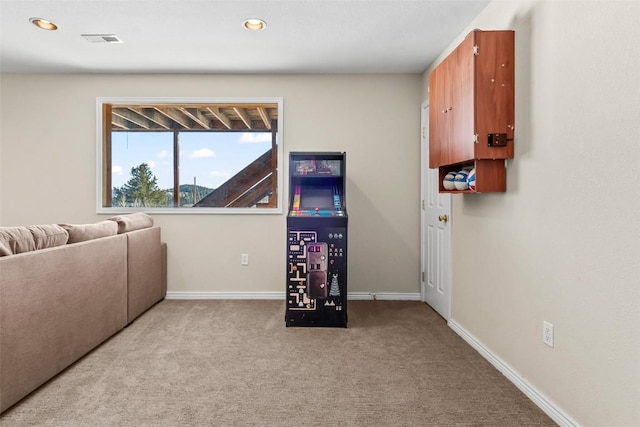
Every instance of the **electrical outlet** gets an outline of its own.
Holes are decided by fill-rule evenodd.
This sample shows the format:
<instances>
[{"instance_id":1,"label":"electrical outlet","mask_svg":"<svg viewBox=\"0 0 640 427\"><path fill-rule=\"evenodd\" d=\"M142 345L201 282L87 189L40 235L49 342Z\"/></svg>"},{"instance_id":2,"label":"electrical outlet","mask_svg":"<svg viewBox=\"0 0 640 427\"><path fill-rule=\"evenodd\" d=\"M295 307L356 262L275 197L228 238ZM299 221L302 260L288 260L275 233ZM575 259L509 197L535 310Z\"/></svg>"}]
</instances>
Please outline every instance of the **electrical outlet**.
<instances>
[{"instance_id":1,"label":"electrical outlet","mask_svg":"<svg viewBox=\"0 0 640 427\"><path fill-rule=\"evenodd\" d=\"M543 343L547 345L552 348L554 347L554 335L553 324L550 323L546 321L543 321Z\"/></svg>"},{"instance_id":2,"label":"electrical outlet","mask_svg":"<svg viewBox=\"0 0 640 427\"><path fill-rule=\"evenodd\" d=\"M247 254L242 254L241 257L241 265L246 266L250 265L249 264L249 255Z\"/></svg>"}]
</instances>

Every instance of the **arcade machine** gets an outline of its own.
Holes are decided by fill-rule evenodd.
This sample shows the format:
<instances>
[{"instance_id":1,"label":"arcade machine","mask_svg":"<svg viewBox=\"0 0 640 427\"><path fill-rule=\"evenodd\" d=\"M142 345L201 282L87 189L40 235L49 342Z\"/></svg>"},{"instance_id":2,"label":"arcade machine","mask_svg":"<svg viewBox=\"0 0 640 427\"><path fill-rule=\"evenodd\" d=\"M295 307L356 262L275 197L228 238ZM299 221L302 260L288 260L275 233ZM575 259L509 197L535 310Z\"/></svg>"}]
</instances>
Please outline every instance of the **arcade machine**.
<instances>
[{"instance_id":1,"label":"arcade machine","mask_svg":"<svg viewBox=\"0 0 640 427\"><path fill-rule=\"evenodd\" d=\"M287 219L287 257L286 326L312 326L347 327L347 215L345 193L346 176L345 171L345 153L337 152L291 152L289 162L289 209Z\"/></svg>"}]
</instances>

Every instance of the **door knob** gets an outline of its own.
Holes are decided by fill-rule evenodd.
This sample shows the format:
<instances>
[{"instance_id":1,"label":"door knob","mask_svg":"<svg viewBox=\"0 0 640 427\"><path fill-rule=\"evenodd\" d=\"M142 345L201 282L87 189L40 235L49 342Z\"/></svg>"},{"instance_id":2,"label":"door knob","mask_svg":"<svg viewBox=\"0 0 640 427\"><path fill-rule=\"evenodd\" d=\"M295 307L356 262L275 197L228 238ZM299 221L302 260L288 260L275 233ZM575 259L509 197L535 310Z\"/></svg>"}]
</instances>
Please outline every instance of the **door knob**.
<instances>
[{"instance_id":1,"label":"door knob","mask_svg":"<svg viewBox=\"0 0 640 427\"><path fill-rule=\"evenodd\" d=\"M448 216L445 214L441 215L440 214L438 218L440 222L441 221L442 221L446 223L448 220Z\"/></svg>"}]
</instances>

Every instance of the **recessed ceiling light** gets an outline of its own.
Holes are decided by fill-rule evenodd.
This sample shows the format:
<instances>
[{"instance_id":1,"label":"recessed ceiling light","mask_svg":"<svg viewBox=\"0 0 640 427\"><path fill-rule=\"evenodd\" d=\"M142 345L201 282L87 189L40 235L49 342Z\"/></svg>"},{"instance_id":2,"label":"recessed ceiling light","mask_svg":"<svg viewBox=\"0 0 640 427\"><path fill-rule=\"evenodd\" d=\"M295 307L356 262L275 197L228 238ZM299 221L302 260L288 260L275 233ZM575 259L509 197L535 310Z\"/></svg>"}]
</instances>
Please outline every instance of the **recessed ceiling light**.
<instances>
[{"instance_id":1,"label":"recessed ceiling light","mask_svg":"<svg viewBox=\"0 0 640 427\"><path fill-rule=\"evenodd\" d=\"M58 29L57 25L50 21L40 18L30 18L30 22L38 27L42 29L49 30L56 30Z\"/></svg>"},{"instance_id":2,"label":"recessed ceiling light","mask_svg":"<svg viewBox=\"0 0 640 427\"><path fill-rule=\"evenodd\" d=\"M265 28L266 26L266 22L260 19L256 18L250 18L248 19L247 19L243 22L243 26L247 29L253 31L259 31Z\"/></svg>"}]
</instances>

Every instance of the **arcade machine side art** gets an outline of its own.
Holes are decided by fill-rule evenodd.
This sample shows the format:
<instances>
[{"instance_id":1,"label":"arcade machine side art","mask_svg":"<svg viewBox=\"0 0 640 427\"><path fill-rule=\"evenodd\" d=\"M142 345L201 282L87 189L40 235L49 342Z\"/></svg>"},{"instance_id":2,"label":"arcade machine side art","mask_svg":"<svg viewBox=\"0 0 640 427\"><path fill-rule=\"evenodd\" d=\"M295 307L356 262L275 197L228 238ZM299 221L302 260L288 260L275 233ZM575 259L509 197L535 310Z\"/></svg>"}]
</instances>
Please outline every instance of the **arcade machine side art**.
<instances>
[{"instance_id":1,"label":"arcade machine side art","mask_svg":"<svg viewBox=\"0 0 640 427\"><path fill-rule=\"evenodd\" d=\"M286 326L314 326L347 327L347 227L348 221L345 192L345 153L327 152L291 152L290 156L289 169L289 209L287 219L287 257Z\"/></svg>"}]
</instances>

